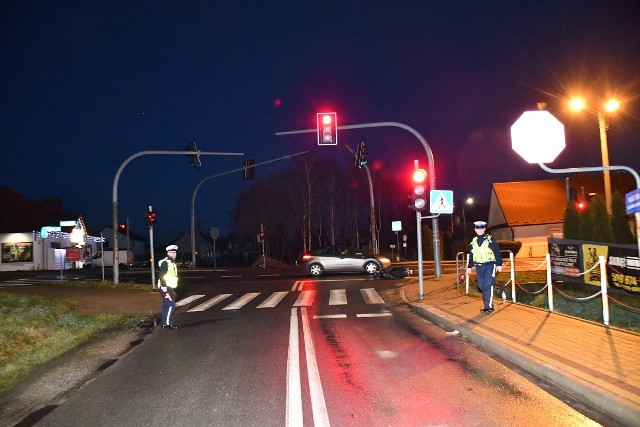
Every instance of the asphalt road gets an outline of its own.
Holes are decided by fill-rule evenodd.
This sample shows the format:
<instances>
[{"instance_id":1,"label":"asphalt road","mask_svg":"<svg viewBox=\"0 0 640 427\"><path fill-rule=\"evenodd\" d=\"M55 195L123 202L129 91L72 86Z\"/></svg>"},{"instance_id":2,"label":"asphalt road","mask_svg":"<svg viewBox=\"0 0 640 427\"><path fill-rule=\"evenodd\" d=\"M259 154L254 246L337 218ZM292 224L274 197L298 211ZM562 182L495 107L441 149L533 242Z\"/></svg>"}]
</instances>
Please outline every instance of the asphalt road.
<instances>
[{"instance_id":1,"label":"asphalt road","mask_svg":"<svg viewBox=\"0 0 640 427\"><path fill-rule=\"evenodd\" d=\"M414 315L398 301L398 281L370 280L363 276L329 276L318 281L297 277L255 277L249 280L219 273L214 281L204 272L183 272L182 300L188 302L180 307L175 321L181 328L176 331L156 329L147 339L35 424L39 426L127 426L150 425L203 426L322 426L326 425L381 426L449 425L453 426L498 425L598 425L559 400L481 352Z\"/></svg>"}]
</instances>

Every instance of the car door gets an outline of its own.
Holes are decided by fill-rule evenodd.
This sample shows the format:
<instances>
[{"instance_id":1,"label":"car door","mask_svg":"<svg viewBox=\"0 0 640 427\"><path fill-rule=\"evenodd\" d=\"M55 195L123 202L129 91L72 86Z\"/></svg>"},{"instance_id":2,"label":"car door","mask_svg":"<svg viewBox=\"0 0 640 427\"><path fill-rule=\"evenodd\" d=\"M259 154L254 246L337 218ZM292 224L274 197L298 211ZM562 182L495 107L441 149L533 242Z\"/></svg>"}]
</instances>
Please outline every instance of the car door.
<instances>
[{"instance_id":1,"label":"car door","mask_svg":"<svg viewBox=\"0 0 640 427\"><path fill-rule=\"evenodd\" d=\"M320 261L324 269L330 271L336 271L340 270L341 266L341 261L340 257L339 248L331 247L324 250L320 257Z\"/></svg>"},{"instance_id":2,"label":"car door","mask_svg":"<svg viewBox=\"0 0 640 427\"><path fill-rule=\"evenodd\" d=\"M352 248L342 248L340 253L341 255L341 270L346 271L361 271L363 263L363 256L362 252L356 249Z\"/></svg>"}]
</instances>

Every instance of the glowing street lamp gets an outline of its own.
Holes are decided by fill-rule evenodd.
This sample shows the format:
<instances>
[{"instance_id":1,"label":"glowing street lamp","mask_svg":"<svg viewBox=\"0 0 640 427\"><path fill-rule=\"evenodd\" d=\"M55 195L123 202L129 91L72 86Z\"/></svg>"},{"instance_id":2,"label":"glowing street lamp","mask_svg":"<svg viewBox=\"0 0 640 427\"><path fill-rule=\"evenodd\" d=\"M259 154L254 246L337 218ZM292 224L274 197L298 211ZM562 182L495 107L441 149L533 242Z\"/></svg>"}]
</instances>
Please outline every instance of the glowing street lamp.
<instances>
[{"instance_id":1,"label":"glowing street lamp","mask_svg":"<svg viewBox=\"0 0 640 427\"><path fill-rule=\"evenodd\" d=\"M608 127L607 118L607 114L614 112L620 108L620 102L616 99L610 99L603 104L603 111L599 110L593 110L587 107L586 101L580 97L574 97L569 100L569 108L573 111L579 111L586 110L597 116L598 120L600 139L602 163L603 168L609 166L608 144L606 131ZM605 169L603 172L604 180L605 201L609 214L611 214L611 190L610 171Z\"/></svg>"}]
</instances>

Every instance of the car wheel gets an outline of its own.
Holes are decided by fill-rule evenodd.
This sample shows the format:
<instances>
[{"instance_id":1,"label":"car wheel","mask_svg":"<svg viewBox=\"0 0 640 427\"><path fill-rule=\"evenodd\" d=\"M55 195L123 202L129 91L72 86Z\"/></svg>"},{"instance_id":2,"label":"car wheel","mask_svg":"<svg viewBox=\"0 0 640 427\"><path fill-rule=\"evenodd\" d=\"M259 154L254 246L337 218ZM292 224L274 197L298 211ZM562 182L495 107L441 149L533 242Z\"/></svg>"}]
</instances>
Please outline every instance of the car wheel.
<instances>
[{"instance_id":1,"label":"car wheel","mask_svg":"<svg viewBox=\"0 0 640 427\"><path fill-rule=\"evenodd\" d=\"M379 267L377 263L373 261L369 261L364 265L364 269L366 273L371 274L375 273L379 268Z\"/></svg>"},{"instance_id":2,"label":"car wheel","mask_svg":"<svg viewBox=\"0 0 640 427\"><path fill-rule=\"evenodd\" d=\"M319 276L323 274L323 267L319 264L314 264L309 267L309 271L312 276Z\"/></svg>"}]
</instances>

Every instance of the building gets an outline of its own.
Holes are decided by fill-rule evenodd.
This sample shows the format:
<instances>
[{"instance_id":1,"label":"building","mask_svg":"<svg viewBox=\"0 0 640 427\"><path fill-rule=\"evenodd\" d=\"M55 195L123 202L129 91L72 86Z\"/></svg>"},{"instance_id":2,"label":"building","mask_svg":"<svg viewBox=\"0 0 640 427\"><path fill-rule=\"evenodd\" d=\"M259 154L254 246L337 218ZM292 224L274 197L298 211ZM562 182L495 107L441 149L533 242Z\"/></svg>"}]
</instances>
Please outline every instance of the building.
<instances>
[{"instance_id":1,"label":"building","mask_svg":"<svg viewBox=\"0 0 640 427\"><path fill-rule=\"evenodd\" d=\"M0 271L37 270L58 270L81 267L97 249L102 240L88 230L80 213L65 213L62 209L62 200L58 198L47 198L40 202L31 200L25 197L6 186L0 186Z\"/></svg>"},{"instance_id":2,"label":"building","mask_svg":"<svg viewBox=\"0 0 640 427\"><path fill-rule=\"evenodd\" d=\"M547 237L563 237L564 213L569 199L588 202L598 194L604 199L604 186L601 174L589 175L583 173L564 179L497 183L493 183L488 220L488 229L497 240L511 240L523 242L517 257L532 257L545 256L547 252ZM623 195L635 188L635 182L631 174L611 174L612 192L617 192Z\"/></svg>"}]
</instances>

